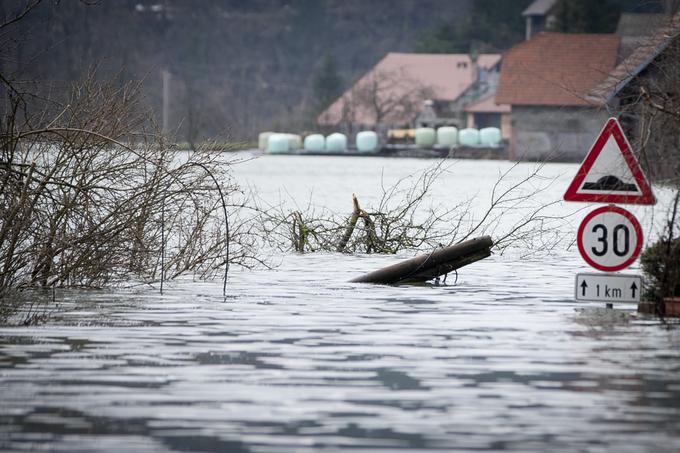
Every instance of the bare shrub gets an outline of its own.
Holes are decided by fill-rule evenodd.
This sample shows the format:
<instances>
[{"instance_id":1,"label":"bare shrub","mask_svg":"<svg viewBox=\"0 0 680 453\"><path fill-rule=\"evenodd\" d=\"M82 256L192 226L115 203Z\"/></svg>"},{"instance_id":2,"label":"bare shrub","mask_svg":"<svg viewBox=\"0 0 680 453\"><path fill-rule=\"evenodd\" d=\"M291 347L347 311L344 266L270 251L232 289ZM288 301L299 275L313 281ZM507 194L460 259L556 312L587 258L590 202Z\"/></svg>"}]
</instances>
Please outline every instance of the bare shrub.
<instances>
[{"instance_id":1,"label":"bare shrub","mask_svg":"<svg viewBox=\"0 0 680 453\"><path fill-rule=\"evenodd\" d=\"M251 254L247 227L235 220L229 233L226 227L226 198L239 189L233 184L226 185L229 167L218 154L199 150L189 153L178 151L160 136L147 132L149 115L140 105L139 85L135 83L100 82L93 75L73 87L66 103L27 101L17 90L10 89L11 113L0 130L0 296L13 288L40 286L99 287L117 282L135 280L150 282L176 277L188 272L207 277L233 261L248 265Z\"/></svg>"},{"instance_id":2,"label":"bare shrub","mask_svg":"<svg viewBox=\"0 0 680 453\"><path fill-rule=\"evenodd\" d=\"M422 250L455 244L476 236L491 235L494 239L495 251L502 252L512 246L521 246L526 254L554 249L566 239L560 232L560 227L569 214L551 215L547 213L550 207L559 202L543 203L538 196L550 188L554 180L541 177L541 165L524 176L517 176L518 168L517 163L499 175L482 210L471 208L475 199L467 199L450 206L435 204L430 196L433 187L449 169L441 161L423 172L401 179L391 186L381 184L379 201L373 206L363 208L358 199L352 194L352 213L348 216L323 210L319 211L311 206L290 213L283 207L266 210L261 221L269 241L281 250L293 250L298 252L337 251L349 253L383 253L394 254L404 250Z\"/></svg>"}]
</instances>

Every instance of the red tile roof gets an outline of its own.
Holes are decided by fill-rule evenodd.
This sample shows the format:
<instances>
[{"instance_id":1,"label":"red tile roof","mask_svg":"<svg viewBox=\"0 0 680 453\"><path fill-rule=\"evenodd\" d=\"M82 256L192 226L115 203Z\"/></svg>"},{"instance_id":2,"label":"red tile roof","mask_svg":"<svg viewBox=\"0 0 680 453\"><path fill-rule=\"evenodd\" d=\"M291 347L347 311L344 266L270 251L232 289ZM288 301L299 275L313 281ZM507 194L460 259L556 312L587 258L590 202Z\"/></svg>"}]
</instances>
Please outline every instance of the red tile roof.
<instances>
[{"instance_id":1,"label":"red tile roof","mask_svg":"<svg viewBox=\"0 0 680 453\"><path fill-rule=\"evenodd\" d=\"M469 56L465 54L426 54L388 53L379 63L359 80L318 117L319 124L334 125L344 120L343 115L351 106L353 122L369 125L375 125L375 114L364 106L352 104L353 97L365 87L380 85L379 96L385 101L390 98L397 100L416 92L419 88L427 88L433 99L453 101L474 82L475 76ZM383 122L396 124L409 122L413 118L405 116L414 113L395 109L387 118L381 118ZM500 54L481 54L478 60L478 66L490 69L500 61ZM422 107L419 103L418 110Z\"/></svg>"},{"instance_id":2,"label":"red tile roof","mask_svg":"<svg viewBox=\"0 0 680 453\"><path fill-rule=\"evenodd\" d=\"M499 104L524 105L590 105L585 98L586 93L603 80L616 63L620 37L614 34L576 34L543 32L513 48L504 55L499 84L495 100Z\"/></svg>"}]
</instances>

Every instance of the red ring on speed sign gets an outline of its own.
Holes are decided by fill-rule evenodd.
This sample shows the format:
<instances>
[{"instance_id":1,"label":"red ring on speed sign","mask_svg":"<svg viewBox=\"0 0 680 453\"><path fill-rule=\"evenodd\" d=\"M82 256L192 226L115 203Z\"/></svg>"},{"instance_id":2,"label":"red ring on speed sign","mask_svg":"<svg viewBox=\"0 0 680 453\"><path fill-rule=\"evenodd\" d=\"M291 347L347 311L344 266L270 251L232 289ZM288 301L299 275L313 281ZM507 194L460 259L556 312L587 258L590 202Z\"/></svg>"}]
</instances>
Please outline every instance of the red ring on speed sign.
<instances>
[{"instance_id":1,"label":"red ring on speed sign","mask_svg":"<svg viewBox=\"0 0 680 453\"><path fill-rule=\"evenodd\" d=\"M599 270L607 272L614 272L624 269L633 263L641 253L643 238L642 229L639 222L632 213L620 207L611 205L598 208L591 212L584 218L579 227L577 235L577 242L579 251L584 260L591 266ZM618 227L627 229L626 221L632 226L634 235L633 241L632 253L628 252L619 256L617 249L618 246L616 234L613 236L614 241L609 241L607 235L608 233L605 225L599 224L592 228L592 231L586 231L587 226L598 216L611 213L624 218L619 221ZM599 229L598 245L601 250L597 250L593 246L589 251L586 243L586 235L593 233L596 228L602 226ZM610 250L613 250L622 260L613 264L606 264L607 256L611 255ZM624 251L629 249L631 245L626 242ZM613 247L609 247L609 242L612 242ZM608 222L614 222L609 217ZM629 230L625 234L630 235ZM626 239L631 239L627 235Z\"/></svg>"}]
</instances>

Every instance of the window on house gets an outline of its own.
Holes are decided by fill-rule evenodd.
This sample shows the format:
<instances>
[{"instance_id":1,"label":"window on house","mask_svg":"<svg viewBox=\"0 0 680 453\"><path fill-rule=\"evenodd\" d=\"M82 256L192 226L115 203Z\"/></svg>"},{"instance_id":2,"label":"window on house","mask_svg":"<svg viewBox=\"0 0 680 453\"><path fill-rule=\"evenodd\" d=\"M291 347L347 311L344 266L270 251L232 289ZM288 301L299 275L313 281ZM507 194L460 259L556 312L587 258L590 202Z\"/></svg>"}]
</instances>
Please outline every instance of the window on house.
<instances>
[{"instance_id":1,"label":"window on house","mask_svg":"<svg viewBox=\"0 0 680 453\"><path fill-rule=\"evenodd\" d=\"M474 116L475 126L479 129L487 127L492 127L501 128L501 115L498 113L475 113Z\"/></svg>"}]
</instances>

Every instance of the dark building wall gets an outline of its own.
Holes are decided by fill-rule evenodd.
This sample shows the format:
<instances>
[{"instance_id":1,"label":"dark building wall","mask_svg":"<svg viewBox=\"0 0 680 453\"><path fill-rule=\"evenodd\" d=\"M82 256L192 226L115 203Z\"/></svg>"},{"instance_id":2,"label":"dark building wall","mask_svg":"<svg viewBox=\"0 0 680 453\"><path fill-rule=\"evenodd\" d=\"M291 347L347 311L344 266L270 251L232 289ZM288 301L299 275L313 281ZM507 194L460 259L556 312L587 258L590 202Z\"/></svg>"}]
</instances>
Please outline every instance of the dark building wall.
<instances>
[{"instance_id":1,"label":"dark building wall","mask_svg":"<svg viewBox=\"0 0 680 453\"><path fill-rule=\"evenodd\" d=\"M610 115L604 110L587 107L522 106L512 105L512 130L513 130L511 155L518 160L552 160L577 162L582 160L588 151Z\"/></svg>"},{"instance_id":2,"label":"dark building wall","mask_svg":"<svg viewBox=\"0 0 680 453\"><path fill-rule=\"evenodd\" d=\"M618 116L625 133L647 176L656 181L671 181L680 179L680 119L674 112L680 111L680 88L678 84L680 77L680 39L676 39L660 56L655 59L639 74L628 83L609 103L609 108ZM649 94L641 97L641 91ZM662 106L662 110L654 106Z\"/></svg>"},{"instance_id":3,"label":"dark building wall","mask_svg":"<svg viewBox=\"0 0 680 453\"><path fill-rule=\"evenodd\" d=\"M501 113L474 113L474 127L480 129L488 127L495 127L501 129Z\"/></svg>"}]
</instances>

